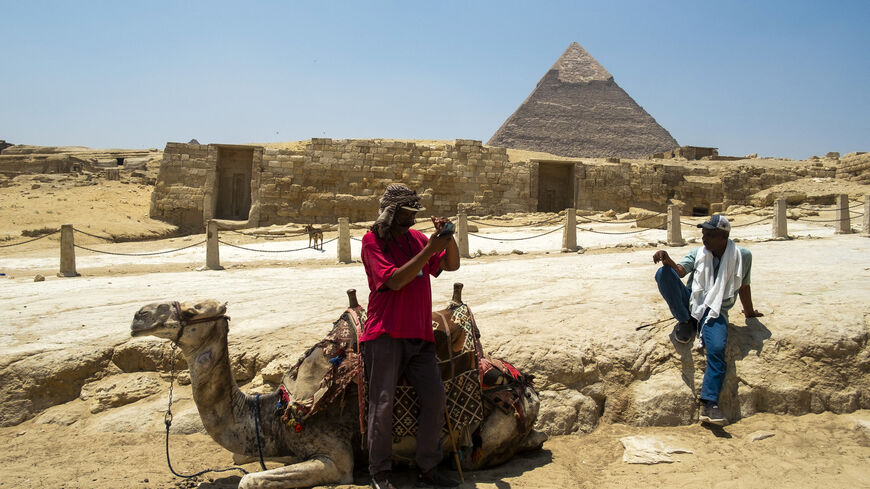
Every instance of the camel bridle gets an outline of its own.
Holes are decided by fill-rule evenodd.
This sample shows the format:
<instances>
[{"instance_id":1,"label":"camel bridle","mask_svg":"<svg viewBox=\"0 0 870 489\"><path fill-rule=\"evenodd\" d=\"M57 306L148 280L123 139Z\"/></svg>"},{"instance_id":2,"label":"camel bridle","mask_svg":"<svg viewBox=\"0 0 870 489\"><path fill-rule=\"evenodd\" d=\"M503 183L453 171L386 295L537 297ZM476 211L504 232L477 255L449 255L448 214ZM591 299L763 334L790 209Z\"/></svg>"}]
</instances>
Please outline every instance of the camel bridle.
<instances>
[{"instance_id":1,"label":"camel bridle","mask_svg":"<svg viewBox=\"0 0 870 489\"><path fill-rule=\"evenodd\" d=\"M175 310L178 321L180 326L176 337L173 341L173 346L177 345L184 332L184 328L189 325L214 321L221 319L225 319L229 322L230 318L225 314L214 316L205 317L189 320L184 319L180 303L177 301L173 301L172 305Z\"/></svg>"},{"instance_id":2,"label":"camel bridle","mask_svg":"<svg viewBox=\"0 0 870 489\"><path fill-rule=\"evenodd\" d=\"M170 375L170 383L168 405L164 420L166 429L165 440L165 447L167 463L171 473L176 476L187 479L194 478L206 473L213 472L219 473L233 470L237 470L247 475L248 471L240 467L229 467L221 469L206 469L190 475L186 475L176 472L172 466L169 451L169 435L173 416L171 410L175 377L175 351L186 326L194 324L216 321L222 319L230 320L229 316L223 314L189 320L184 319L179 301L173 301L172 305L175 310L180 327L175 339L171 342ZM262 470L267 470L263 460L262 447L259 432L259 406L260 394L256 394L254 405L255 429L258 453Z\"/></svg>"}]
</instances>

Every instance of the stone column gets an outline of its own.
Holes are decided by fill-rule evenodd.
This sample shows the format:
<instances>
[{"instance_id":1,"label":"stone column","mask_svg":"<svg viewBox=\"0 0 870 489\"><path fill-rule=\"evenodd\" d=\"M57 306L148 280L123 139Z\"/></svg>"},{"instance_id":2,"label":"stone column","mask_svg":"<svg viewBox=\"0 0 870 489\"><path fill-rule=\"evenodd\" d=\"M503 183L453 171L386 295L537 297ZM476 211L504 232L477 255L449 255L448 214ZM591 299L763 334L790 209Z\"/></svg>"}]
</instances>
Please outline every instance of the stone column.
<instances>
[{"instance_id":1,"label":"stone column","mask_svg":"<svg viewBox=\"0 0 870 489\"><path fill-rule=\"evenodd\" d=\"M848 196L845 194L841 194L837 196L837 211L836 234L847 234L851 233L851 228Z\"/></svg>"},{"instance_id":2,"label":"stone column","mask_svg":"<svg viewBox=\"0 0 870 489\"><path fill-rule=\"evenodd\" d=\"M460 212L457 218L455 238L459 252L460 258L470 258L469 249L468 227L467 222L467 217L464 212Z\"/></svg>"},{"instance_id":3,"label":"stone column","mask_svg":"<svg viewBox=\"0 0 870 489\"><path fill-rule=\"evenodd\" d=\"M866 236L870 236L870 194L865 195L864 203L863 210L864 208L863 225L863 234Z\"/></svg>"},{"instance_id":4,"label":"stone column","mask_svg":"<svg viewBox=\"0 0 870 489\"><path fill-rule=\"evenodd\" d=\"M667 241L669 246L682 246L686 244L681 235L681 224L680 220L681 208L677 205L670 204L668 207L667 234Z\"/></svg>"},{"instance_id":5,"label":"stone column","mask_svg":"<svg viewBox=\"0 0 870 489\"><path fill-rule=\"evenodd\" d=\"M217 222L213 220L207 220L207 245L206 268L213 270L222 270L225 268L220 265L219 252L219 246L218 239L219 239Z\"/></svg>"},{"instance_id":6,"label":"stone column","mask_svg":"<svg viewBox=\"0 0 870 489\"><path fill-rule=\"evenodd\" d=\"M74 232L73 225L69 224L61 225L60 248L60 264L58 277L73 277L80 276L76 270L74 236Z\"/></svg>"},{"instance_id":7,"label":"stone column","mask_svg":"<svg viewBox=\"0 0 870 489\"><path fill-rule=\"evenodd\" d=\"M787 222L786 211L787 203L785 199L777 199L774 204L774 218L772 222L772 238L776 239L788 237L787 230Z\"/></svg>"},{"instance_id":8,"label":"stone column","mask_svg":"<svg viewBox=\"0 0 870 489\"><path fill-rule=\"evenodd\" d=\"M349 225L349 218L343 217L338 218L338 235L337 258L339 263L351 263L352 260L351 255L350 230Z\"/></svg>"},{"instance_id":9,"label":"stone column","mask_svg":"<svg viewBox=\"0 0 870 489\"><path fill-rule=\"evenodd\" d=\"M566 211L566 220L565 227L563 231L562 252L574 252L578 250L577 242L576 215L576 209L572 208L568 208Z\"/></svg>"}]
</instances>

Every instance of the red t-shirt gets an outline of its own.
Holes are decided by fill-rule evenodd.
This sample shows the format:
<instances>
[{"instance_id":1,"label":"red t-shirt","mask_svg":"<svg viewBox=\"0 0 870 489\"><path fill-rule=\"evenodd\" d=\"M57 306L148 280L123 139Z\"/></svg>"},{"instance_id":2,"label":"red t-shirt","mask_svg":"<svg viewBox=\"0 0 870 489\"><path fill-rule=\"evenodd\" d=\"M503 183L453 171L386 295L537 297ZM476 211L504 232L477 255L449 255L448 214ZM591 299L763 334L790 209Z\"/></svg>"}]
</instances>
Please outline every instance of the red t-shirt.
<instances>
[{"instance_id":1,"label":"red t-shirt","mask_svg":"<svg viewBox=\"0 0 870 489\"><path fill-rule=\"evenodd\" d=\"M423 267L420 273L400 290L394 291L383 285L395 272L423 249L429 239L420 232L412 229L406 233L390 241L388 253L383 252L384 241L379 239L370 231L363 236L361 256L367 276L370 292L367 311L367 322L360 341L373 340L385 333L394 338L422 339L434 343L432 324L432 309L430 276L437 276L440 272L440 262L445 252L434 254Z\"/></svg>"}]
</instances>

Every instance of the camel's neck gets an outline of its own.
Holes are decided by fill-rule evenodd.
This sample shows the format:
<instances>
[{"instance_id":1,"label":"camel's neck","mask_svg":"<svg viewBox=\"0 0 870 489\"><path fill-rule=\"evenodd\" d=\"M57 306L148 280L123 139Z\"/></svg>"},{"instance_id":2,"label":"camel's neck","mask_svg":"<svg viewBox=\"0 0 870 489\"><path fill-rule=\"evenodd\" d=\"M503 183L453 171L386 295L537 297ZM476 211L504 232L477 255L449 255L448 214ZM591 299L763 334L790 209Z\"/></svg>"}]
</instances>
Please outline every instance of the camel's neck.
<instances>
[{"instance_id":1,"label":"camel's neck","mask_svg":"<svg viewBox=\"0 0 870 489\"><path fill-rule=\"evenodd\" d=\"M185 354L189 367L193 397L205 429L218 444L234 453L256 453L257 447L254 418L254 397L245 395L238 387L233 379L227 345L227 326L225 318L221 318L213 330L214 337L195 348L185 349ZM272 428L270 423L259 422L260 438L273 439L276 434L263 432ZM261 399L260 406L265 405L265 396Z\"/></svg>"}]
</instances>

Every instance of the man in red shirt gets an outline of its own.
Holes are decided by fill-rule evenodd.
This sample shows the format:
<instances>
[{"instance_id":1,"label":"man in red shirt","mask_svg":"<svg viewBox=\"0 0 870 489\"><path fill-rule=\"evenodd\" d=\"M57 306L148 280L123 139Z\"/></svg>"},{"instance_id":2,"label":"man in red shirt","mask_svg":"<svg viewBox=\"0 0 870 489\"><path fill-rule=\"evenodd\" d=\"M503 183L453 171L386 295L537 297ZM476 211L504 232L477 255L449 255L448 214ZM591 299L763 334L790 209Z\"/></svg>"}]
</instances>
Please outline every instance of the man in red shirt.
<instances>
[{"instance_id":1,"label":"man in red shirt","mask_svg":"<svg viewBox=\"0 0 870 489\"><path fill-rule=\"evenodd\" d=\"M361 339L369 392L368 407L368 431L369 467L373 489L395 489L390 480L392 444L392 413L396 386L402 374L414 386L420 400L416 456L416 463L420 470L417 486L455 487L459 483L434 470L442 458L440 433L444 419L444 391L436 360L433 330L430 276L438 276L442 270L455 271L460 265L458 249L446 218L432 218L436 232L429 238L413 228L417 211L422 210L417 194L405 185L394 184L387 187L380 201L380 214L369 232L363 237L361 254L370 290L365 329Z\"/></svg>"}]
</instances>

